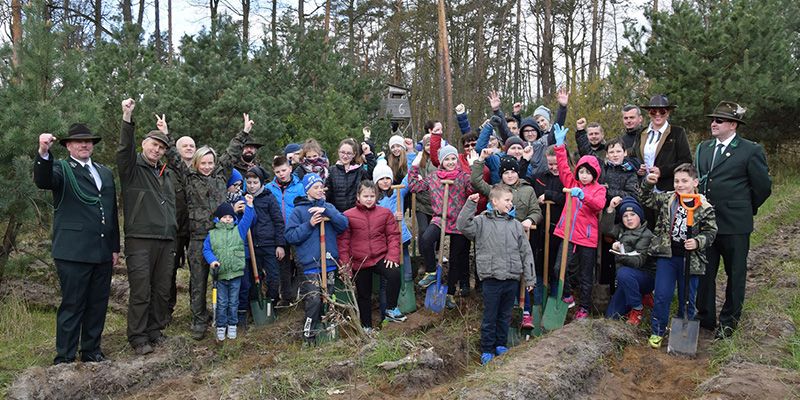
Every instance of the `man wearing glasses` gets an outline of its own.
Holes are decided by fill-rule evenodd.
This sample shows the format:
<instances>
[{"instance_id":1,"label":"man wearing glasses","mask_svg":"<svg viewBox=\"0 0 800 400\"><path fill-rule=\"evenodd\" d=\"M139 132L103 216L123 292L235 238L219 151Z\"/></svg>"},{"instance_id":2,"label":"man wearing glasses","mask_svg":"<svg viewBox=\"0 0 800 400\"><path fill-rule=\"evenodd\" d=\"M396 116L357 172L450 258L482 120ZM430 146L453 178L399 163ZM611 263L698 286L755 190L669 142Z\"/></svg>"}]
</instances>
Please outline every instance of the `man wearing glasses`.
<instances>
[{"instance_id":1,"label":"man wearing glasses","mask_svg":"<svg viewBox=\"0 0 800 400\"><path fill-rule=\"evenodd\" d=\"M710 128L713 138L698 144L695 164L701 180L699 190L715 208L718 231L715 241L707 251L708 264L705 275L700 278L697 299L698 317L701 327L715 331L716 339L724 339L730 336L736 327L741 316L744 299L750 234L753 229L753 216L771 193L772 184L763 148L759 145L737 135L737 126L745 124L742 119L746 110L737 103L722 101L711 114L707 115L711 120ZM719 327L717 323L715 285L720 259L724 260L724 267L727 278L724 304L719 314Z\"/></svg>"},{"instance_id":2,"label":"man wearing glasses","mask_svg":"<svg viewBox=\"0 0 800 400\"><path fill-rule=\"evenodd\" d=\"M667 191L674 190L673 183L673 171L679 164L692 162L692 157L686 133L684 128L670 124L668 120L671 112L676 106L670 103L667 97L661 93L652 97L649 104L640 107L647 110L650 117L650 125L640 133L631 150L631 155L637 158L643 162L637 172L639 176L644 176L650 173L661 173L655 188L658 191Z\"/></svg>"}]
</instances>

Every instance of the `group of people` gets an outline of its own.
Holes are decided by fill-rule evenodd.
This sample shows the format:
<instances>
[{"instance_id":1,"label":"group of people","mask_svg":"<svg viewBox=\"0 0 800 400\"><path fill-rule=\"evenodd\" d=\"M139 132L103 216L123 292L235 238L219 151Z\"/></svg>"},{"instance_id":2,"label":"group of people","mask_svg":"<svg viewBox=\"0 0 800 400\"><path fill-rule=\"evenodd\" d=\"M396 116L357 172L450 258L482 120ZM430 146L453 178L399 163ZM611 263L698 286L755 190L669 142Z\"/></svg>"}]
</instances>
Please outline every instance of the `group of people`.
<instances>
[{"instance_id":1,"label":"group of people","mask_svg":"<svg viewBox=\"0 0 800 400\"><path fill-rule=\"evenodd\" d=\"M574 320L587 319L594 310L591 297L600 256L600 281L610 282L613 294L605 314L638 326L645 306L653 307L650 346L661 347L675 289L690 300L689 315L720 338L729 337L741 318L748 246L754 213L771 193L771 181L762 147L736 134L746 110L733 102L721 102L710 115L712 138L697 145L694 162L685 130L668 122L674 107L664 95L653 96L649 104L622 108L625 132L607 141L601 124L578 119L570 154L565 126L569 94L560 89L555 121L549 108L540 105L529 118L521 116L522 104L516 103L507 117L495 92L488 96L492 114L474 131L462 104L456 108L461 150L442 139L443 124L428 120L420 142L394 134L384 146L375 145L366 130L364 140L344 139L337 145L335 164L315 139L286 146L265 169L256 157L261 145L250 133L255 123L244 113L243 128L220 155L208 145L197 148L191 137L172 138L164 116L156 116L156 129L145 134L137 154L132 98L122 102L122 129L117 155L124 220L124 252L130 286L127 337L136 354L145 355L164 342L163 331L171 319L176 299L176 270L187 261L190 273L191 332L194 339L203 340L211 319L206 303L209 275L217 282L218 300L214 330L218 341L235 339L247 322L250 300L259 295L258 280L266 281L266 296L280 307L303 301L302 340L312 345L320 332L325 293L334 293L338 279L353 279L362 328L372 331L373 274L379 275L380 319L400 323L407 318L397 305L401 286L418 278L417 286L424 289L438 281L436 253L445 249L440 237L449 236L446 308L457 308L456 295L466 296L474 289L482 294L484 310L481 332L482 364L506 352L511 313L522 283L525 287L522 328L533 328L532 313L540 313L544 297L555 295L563 239L568 241L567 278L561 301L577 307ZM60 141L70 157L56 161L50 151L56 136L41 134L33 172L36 186L52 191L55 212L52 251L62 288L62 303L58 310L55 363L74 362L79 347L82 362L105 361L100 345L108 299L112 265L117 264L121 249L113 171L91 160L93 146L101 139L82 124L74 124ZM728 279L724 306L717 318L715 280L722 259ZM418 272L411 267L410 243L416 234L425 267ZM684 288L684 262L688 263L691 277ZM641 109L647 110L650 120L645 126ZM417 229L409 229L408 209Z\"/></svg>"}]
</instances>

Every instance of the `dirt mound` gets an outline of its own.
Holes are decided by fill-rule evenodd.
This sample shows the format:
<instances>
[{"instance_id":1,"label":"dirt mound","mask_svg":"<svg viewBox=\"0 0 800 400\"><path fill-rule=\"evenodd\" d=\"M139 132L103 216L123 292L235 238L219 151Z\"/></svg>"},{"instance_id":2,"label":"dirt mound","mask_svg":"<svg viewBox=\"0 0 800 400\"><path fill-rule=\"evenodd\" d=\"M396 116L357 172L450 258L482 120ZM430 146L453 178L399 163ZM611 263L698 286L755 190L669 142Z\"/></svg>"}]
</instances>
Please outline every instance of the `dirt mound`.
<instances>
[{"instance_id":1,"label":"dirt mound","mask_svg":"<svg viewBox=\"0 0 800 400\"><path fill-rule=\"evenodd\" d=\"M532 399L571 398L596 382L605 371L600 365L603 360L615 355L621 347L635 340L635 333L631 327L617 321L603 320L586 320L571 323L531 344L526 344L512 349L506 356L495 359L491 367L472 374L467 380L467 385L456 394L462 399L495 399L518 398Z\"/></svg>"},{"instance_id":2,"label":"dirt mound","mask_svg":"<svg viewBox=\"0 0 800 400\"><path fill-rule=\"evenodd\" d=\"M203 361L204 357L191 349L193 347L182 338L169 339L167 344L146 357L136 357L123 360L98 363L83 363L63 364L54 366L30 368L17 377L7 394L7 399L51 399L66 400L71 399L104 398L128 392L152 385L154 382L184 373L194 365Z\"/></svg>"},{"instance_id":3,"label":"dirt mound","mask_svg":"<svg viewBox=\"0 0 800 400\"><path fill-rule=\"evenodd\" d=\"M730 399L753 399L757 398L770 399L787 399L800 397L800 374L786 369L747 362L734 362L723 367L720 373L700 385L697 390L702 394L699 399L711 400Z\"/></svg>"}]
</instances>

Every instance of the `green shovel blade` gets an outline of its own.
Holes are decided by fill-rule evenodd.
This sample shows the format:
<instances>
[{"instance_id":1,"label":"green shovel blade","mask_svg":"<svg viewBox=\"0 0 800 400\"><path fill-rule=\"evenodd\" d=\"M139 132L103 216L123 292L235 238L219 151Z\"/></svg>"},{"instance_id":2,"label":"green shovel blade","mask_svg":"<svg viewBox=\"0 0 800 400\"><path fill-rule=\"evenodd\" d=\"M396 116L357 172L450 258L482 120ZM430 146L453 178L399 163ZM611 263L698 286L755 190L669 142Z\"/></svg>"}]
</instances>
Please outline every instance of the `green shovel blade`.
<instances>
[{"instance_id":1,"label":"green shovel blade","mask_svg":"<svg viewBox=\"0 0 800 400\"><path fill-rule=\"evenodd\" d=\"M549 296L546 305L544 314L542 318L542 326L545 331L552 331L560 328L564 326L569 305L560 299L553 296ZM563 282L559 282L558 293L563 295Z\"/></svg>"}]
</instances>

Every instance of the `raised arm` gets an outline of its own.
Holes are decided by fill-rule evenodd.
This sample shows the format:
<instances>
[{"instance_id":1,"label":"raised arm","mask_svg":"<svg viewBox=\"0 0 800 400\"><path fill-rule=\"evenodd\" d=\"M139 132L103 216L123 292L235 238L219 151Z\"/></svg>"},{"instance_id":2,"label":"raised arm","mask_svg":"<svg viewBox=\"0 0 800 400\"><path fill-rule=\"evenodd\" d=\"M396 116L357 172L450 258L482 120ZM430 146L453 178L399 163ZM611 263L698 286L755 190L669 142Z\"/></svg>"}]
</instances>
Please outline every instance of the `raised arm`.
<instances>
[{"instance_id":1,"label":"raised arm","mask_svg":"<svg viewBox=\"0 0 800 400\"><path fill-rule=\"evenodd\" d=\"M121 180L127 181L130 177L136 162L136 147L134 142L135 130L135 125L132 120L132 114L135 108L135 102L131 97L122 101L121 105L122 109L122 124L120 136L120 140L116 156L118 171Z\"/></svg>"},{"instance_id":2,"label":"raised arm","mask_svg":"<svg viewBox=\"0 0 800 400\"><path fill-rule=\"evenodd\" d=\"M491 190L491 186L483 180L483 170L486 156L488 156L489 150L485 149L481 153L481 157L473 163L471 167L470 182L475 191L485 196L489 196Z\"/></svg>"},{"instance_id":3,"label":"raised arm","mask_svg":"<svg viewBox=\"0 0 800 400\"><path fill-rule=\"evenodd\" d=\"M255 122L249 118L249 114L245 113L243 114L244 128L231 139L225 153L220 156L219 161L219 165L227 171L231 169L236 162L241 156L244 145ZM228 172L226 175L230 175Z\"/></svg>"},{"instance_id":4,"label":"raised arm","mask_svg":"<svg viewBox=\"0 0 800 400\"><path fill-rule=\"evenodd\" d=\"M54 169L53 156L50 152L50 148L56 139L55 136L49 133L42 133L39 137L38 153L34 165L33 177L35 185L41 189L53 189L61 187L62 183L61 172Z\"/></svg>"}]
</instances>

